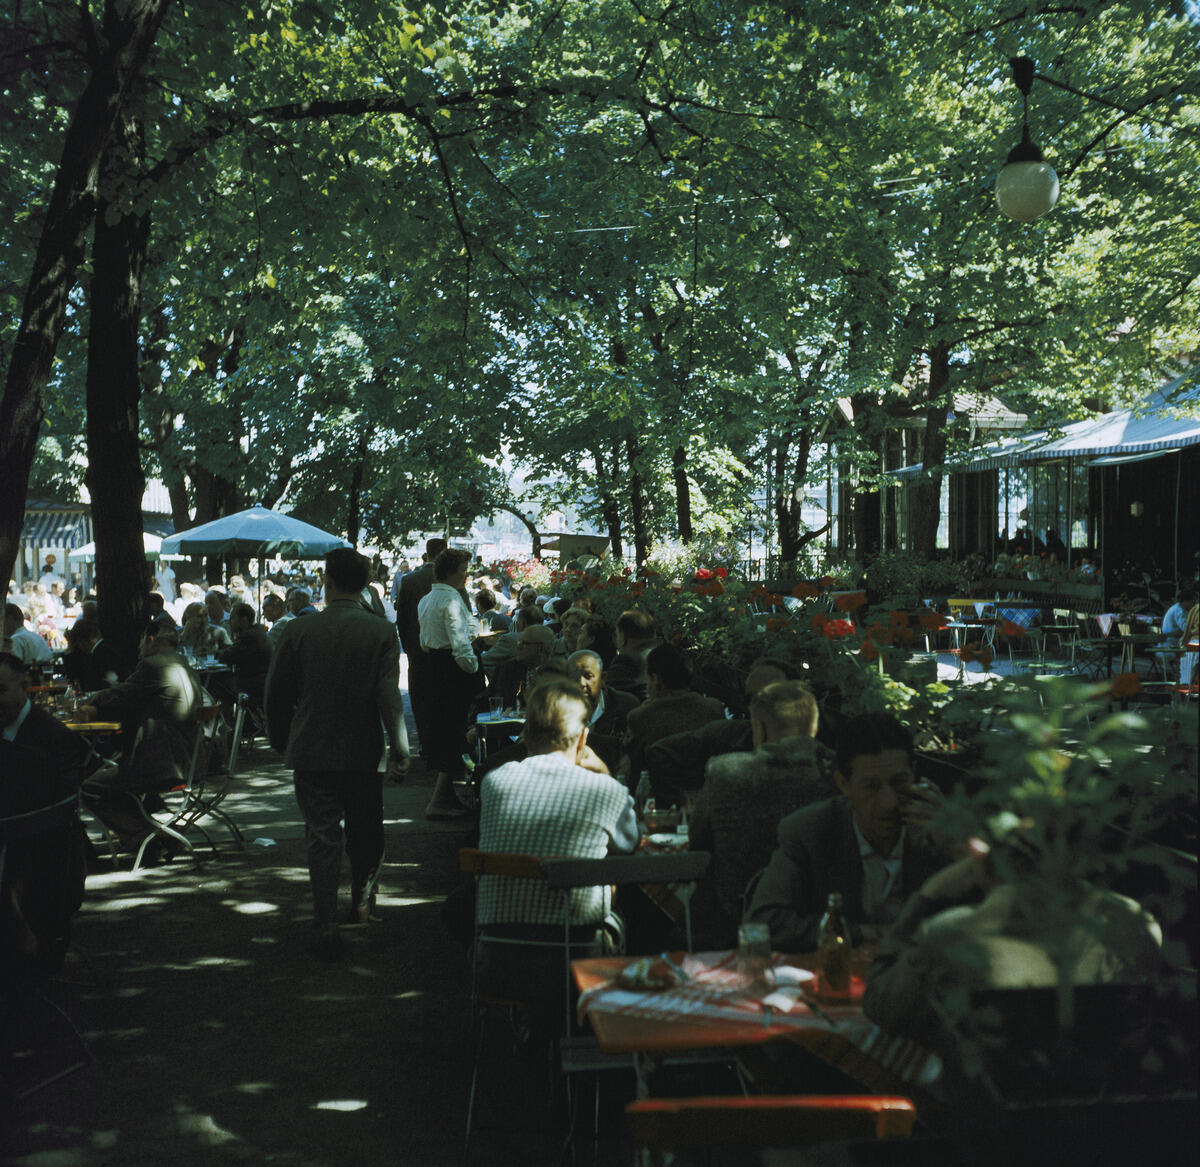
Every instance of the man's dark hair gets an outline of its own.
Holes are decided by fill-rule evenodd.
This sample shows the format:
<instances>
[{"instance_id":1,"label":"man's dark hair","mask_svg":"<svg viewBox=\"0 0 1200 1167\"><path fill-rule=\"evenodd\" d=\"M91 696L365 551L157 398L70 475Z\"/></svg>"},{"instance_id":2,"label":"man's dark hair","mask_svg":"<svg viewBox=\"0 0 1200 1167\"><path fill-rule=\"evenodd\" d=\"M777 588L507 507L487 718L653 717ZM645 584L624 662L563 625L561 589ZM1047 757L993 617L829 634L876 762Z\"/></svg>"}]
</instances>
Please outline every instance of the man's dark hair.
<instances>
[{"instance_id":1,"label":"man's dark hair","mask_svg":"<svg viewBox=\"0 0 1200 1167\"><path fill-rule=\"evenodd\" d=\"M328 553L324 559L325 575L339 591L350 593L357 593L367 586L368 562L364 556L350 548L338 548Z\"/></svg>"},{"instance_id":2,"label":"man's dark hair","mask_svg":"<svg viewBox=\"0 0 1200 1167\"><path fill-rule=\"evenodd\" d=\"M571 606L571 602L569 598L563 597L553 599L549 605L555 616L560 619Z\"/></svg>"},{"instance_id":3,"label":"man's dark hair","mask_svg":"<svg viewBox=\"0 0 1200 1167\"><path fill-rule=\"evenodd\" d=\"M97 623L80 617L75 622L67 634L67 639L73 649L80 643L91 643L101 638L101 630Z\"/></svg>"},{"instance_id":4,"label":"man's dark hair","mask_svg":"<svg viewBox=\"0 0 1200 1167\"><path fill-rule=\"evenodd\" d=\"M439 553L434 563L436 581L443 582L456 574L471 561L471 555L468 551L457 549L448 548Z\"/></svg>"},{"instance_id":5,"label":"man's dark hair","mask_svg":"<svg viewBox=\"0 0 1200 1167\"><path fill-rule=\"evenodd\" d=\"M482 612L490 611L496 607L496 599L494 594L490 589L483 587L478 590L475 597L478 608Z\"/></svg>"},{"instance_id":6,"label":"man's dark hair","mask_svg":"<svg viewBox=\"0 0 1200 1167\"><path fill-rule=\"evenodd\" d=\"M430 561L436 560L438 556L448 548L448 544L446 539L439 537L435 537L427 540L425 547L425 556Z\"/></svg>"},{"instance_id":7,"label":"man's dark hair","mask_svg":"<svg viewBox=\"0 0 1200 1167\"><path fill-rule=\"evenodd\" d=\"M584 626L584 631L588 637L590 642L587 647L595 652L600 658L606 669L617 655L615 636L612 626L603 617L593 616L587 620Z\"/></svg>"},{"instance_id":8,"label":"man's dark hair","mask_svg":"<svg viewBox=\"0 0 1200 1167\"><path fill-rule=\"evenodd\" d=\"M244 602L239 602L234 604L230 614L231 616L237 616L240 618L248 618L252 624L256 621L256 612L252 605Z\"/></svg>"},{"instance_id":9,"label":"man's dark hair","mask_svg":"<svg viewBox=\"0 0 1200 1167\"><path fill-rule=\"evenodd\" d=\"M657 676L666 687L672 690L687 689L691 683L691 672L684 656L677 647L669 644L659 644L646 655L646 666L648 675Z\"/></svg>"},{"instance_id":10,"label":"man's dark hair","mask_svg":"<svg viewBox=\"0 0 1200 1167\"><path fill-rule=\"evenodd\" d=\"M653 617L646 611L639 609L631 609L622 613L618 618L616 625L617 632L623 633L628 640L645 640L653 638L655 634L655 627Z\"/></svg>"},{"instance_id":11,"label":"man's dark hair","mask_svg":"<svg viewBox=\"0 0 1200 1167\"><path fill-rule=\"evenodd\" d=\"M25 615L21 608L17 604L10 602L6 602L5 607L5 613L6 617L16 618L22 624L24 623Z\"/></svg>"},{"instance_id":12,"label":"man's dark hair","mask_svg":"<svg viewBox=\"0 0 1200 1167\"><path fill-rule=\"evenodd\" d=\"M586 726L590 711L589 704L577 684L568 680L556 680L535 687L528 700L523 736L530 753L543 753L569 749L578 739L579 734Z\"/></svg>"},{"instance_id":13,"label":"man's dark hair","mask_svg":"<svg viewBox=\"0 0 1200 1167\"><path fill-rule=\"evenodd\" d=\"M149 626L145 635L152 637L157 641L164 642L173 647L177 647L179 635L178 629L161 621L157 621Z\"/></svg>"},{"instance_id":14,"label":"man's dark hair","mask_svg":"<svg viewBox=\"0 0 1200 1167\"><path fill-rule=\"evenodd\" d=\"M517 631L521 631L528 627L544 624L545 616L541 609L534 607L522 607L517 609L514 619L514 626Z\"/></svg>"},{"instance_id":15,"label":"man's dark hair","mask_svg":"<svg viewBox=\"0 0 1200 1167\"><path fill-rule=\"evenodd\" d=\"M851 775L853 759L858 756L877 755L892 749L903 750L911 761L914 748L912 736L906 727L893 715L883 712L873 712L858 715L844 723L838 737L836 755L838 772L848 779Z\"/></svg>"},{"instance_id":16,"label":"man's dark hair","mask_svg":"<svg viewBox=\"0 0 1200 1167\"><path fill-rule=\"evenodd\" d=\"M1195 603L1196 594L1194 590L1190 588L1181 588L1178 593L1177 600L1183 608L1187 608L1191 606Z\"/></svg>"},{"instance_id":17,"label":"man's dark hair","mask_svg":"<svg viewBox=\"0 0 1200 1167\"><path fill-rule=\"evenodd\" d=\"M165 610L165 600L161 593L155 592L149 592L147 598L147 604L150 616L152 617Z\"/></svg>"},{"instance_id":18,"label":"man's dark hair","mask_svg":"<svg viewBox=\"0 0 1200 1167\"><path fill-rule=\"evenodd\" d=\"M12 654L6 653L0 653L0 667L7 667L15 674L22 676L29 676L29 664L22 659Z\"/></svg>"}]
</instances>

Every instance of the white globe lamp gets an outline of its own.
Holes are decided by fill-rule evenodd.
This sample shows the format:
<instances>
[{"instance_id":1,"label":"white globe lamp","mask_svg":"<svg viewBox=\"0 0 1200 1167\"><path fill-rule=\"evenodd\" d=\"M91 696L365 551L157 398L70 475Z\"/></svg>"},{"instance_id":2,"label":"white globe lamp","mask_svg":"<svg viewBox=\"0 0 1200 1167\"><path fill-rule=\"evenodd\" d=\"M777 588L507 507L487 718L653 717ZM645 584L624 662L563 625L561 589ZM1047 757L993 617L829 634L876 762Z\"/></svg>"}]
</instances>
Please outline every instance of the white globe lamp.
<instances>
[{"instance_id":1,"label":"white globe lamp","mask_svg":"<svg viewBox=\"0 0 1200 1167\"><path fill-rule=\"evenodd\" d=\"M1028 56L1010 59L1014 81L1023 96L1023 131L1020 143L1011 151L996 183L996 201L1002 213L1017 222L1032 222L1049 211L1057 201L1060 187L1057 175L1032 140L1028 126L1028 98L1034 78L1034 62Z\"/></svg>"}]
</instances>

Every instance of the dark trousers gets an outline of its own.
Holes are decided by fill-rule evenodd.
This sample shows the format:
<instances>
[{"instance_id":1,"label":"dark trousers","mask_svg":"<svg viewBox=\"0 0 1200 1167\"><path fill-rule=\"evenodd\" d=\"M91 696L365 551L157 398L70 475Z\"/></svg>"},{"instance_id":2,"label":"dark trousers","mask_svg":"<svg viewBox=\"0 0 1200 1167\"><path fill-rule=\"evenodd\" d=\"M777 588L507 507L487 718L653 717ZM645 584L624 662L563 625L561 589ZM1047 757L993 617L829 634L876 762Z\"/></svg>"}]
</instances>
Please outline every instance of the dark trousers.
<instances>
[{"instance_id":1,"label":"dark trousers","mask_svg":"<svg viewBox=\"0 0 1200 1167\"><path fill-rule=\"evenodd\" d=\"M422 737L422 755L431 767L456 779L461 778L464 770L462 755L467 746L465 738L470 707L480 683L481 673L466 674L457 665L449 649L439 649L425 654L428 664L431 697L429 741Z\"/></svg>"},{"instance_id":2,"label":"dark trousers","mask_svg":"<svg viewBox=\"0 0 1200 1167\"><path fill-rule=\"evenodd\" d=\"M436 694L433 689L430 676L429 655L418 647L410 651L406 650L408 669L407 675L409 696L417 729L418 744L422 755L427 761L431 758L429 752L434 732L432 727L433 709L436 704Z\"/></svg>"},{"instance_id":3,"label":"dark trousers","mask_svg":"<svg viewBox=\"0 0 1200 1167\"><path fill-rule=\"evenodd\" d=\"M293 774L297 802L306 823L307 856L316 925L324 926L335 922L343 847L350 860L352 903L365 903L373 893L384 852L382 776L379 772L297 771Z\"/></svg>"}]
</instances>

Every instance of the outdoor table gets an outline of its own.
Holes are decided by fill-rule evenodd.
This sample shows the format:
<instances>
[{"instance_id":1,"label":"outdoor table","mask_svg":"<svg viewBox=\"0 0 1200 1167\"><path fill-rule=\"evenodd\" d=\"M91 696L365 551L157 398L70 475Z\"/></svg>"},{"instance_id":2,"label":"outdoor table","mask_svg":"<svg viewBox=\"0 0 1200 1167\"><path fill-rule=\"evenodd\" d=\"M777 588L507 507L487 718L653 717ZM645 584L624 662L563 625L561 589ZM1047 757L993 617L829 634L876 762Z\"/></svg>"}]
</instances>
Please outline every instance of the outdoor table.
<instances>
[{"instance_id":1,"label":"outdoor table","mask_svg":"<svg viewBox=\"0 0 1200 1167\"><path fill-rule=\"evenodd\" d=\"M1147 625L1159 623L1162 617L1146 614L1131 614L1127 616L1117 613L1099 613L1096 618L1103 636L1108 637L1114 624L1122 620L1137 621Z\"/></svg>"},{"instance_id":2,"label":"outdoor table","mask_svg":"<svg viewBox=\"0 0 1200 1167\"><path fill-rule=\"evenodd\" d=\"M965 674L965 667L962 655L966 630L972 629L984 632L995 627L993 622L965 621L960 620L947 622L943 627L951 630L954 637L954 647L952 651L957 659L957 679L962 680Z\"/></svg>"},{"instance_id":3,"label":"outdoor table","mask_svg":"<svg viewBox=\"0 0 1200 1167\"><path fill-rule=\"evenodd\" d=\"M515 712L482 712L477 715L475 723L476 731L475 751L477 764L482 764L496 741L502 738L504 747L515 742L524 726L524 718Z\"/></svg>"},{"instance_id":4,"label":"outdoor table","mask_svg":"<svg viewBox=\"0 0 1200 1167\"><path fill-rule=\"evenodd\" d=\"M1108 675L1112 676L1112 665L1113 651L1118 644L1121 649L1121 672L1135 672L1134 659L1138 648L1157 645L1161 640L1161 633L1155 632L1146 633L1130 633L1106 637L1106 652Z\"/></svg>"},{"instance_id":5,"label":"outdoor table","mask_svg":"<svg viewBox=\"0 0 1200 1167\"><path fill-rule=\"evenodd\" d=\"M1002 606L997 605L995 611L998 618L1009 622L1027 630L1034 624L1040 613L1040 608L1035 606L1013 605L1006 604Z\"/></svg>"},{"instance_id":6,"label":"outdoor table","mask_svg":"<svg viewBox=\"0 0 1200 1167\"><path fill-rule=\"evenodd\" d=\"M908 1039L885 1033L861 1012L862 978L852 977L850 1000L835 1002L792 990L786 996L796 1002L789 1008L771 1006L767 1000L780 989L750 982L737 971L737 952L672 953L689 978L684 984L667 990L627 989L612 982L631 961L629 957L600 957L572 961L572 972L580 995L578 1011L581 1020L586 1016L604 1053L633 1053L640 1097L646 1097L647 1078L656 1058L689 1052L731 1050L784 1040L793 1041L870 1089L887 1093L911 1093L914 1087L929 1087L942 1069L939 1057ZM813 968L815 954L792 957L774 955L773 967ZM855 965L862 970L866 955L859 955Z\"/></svg>"}]
</instances>

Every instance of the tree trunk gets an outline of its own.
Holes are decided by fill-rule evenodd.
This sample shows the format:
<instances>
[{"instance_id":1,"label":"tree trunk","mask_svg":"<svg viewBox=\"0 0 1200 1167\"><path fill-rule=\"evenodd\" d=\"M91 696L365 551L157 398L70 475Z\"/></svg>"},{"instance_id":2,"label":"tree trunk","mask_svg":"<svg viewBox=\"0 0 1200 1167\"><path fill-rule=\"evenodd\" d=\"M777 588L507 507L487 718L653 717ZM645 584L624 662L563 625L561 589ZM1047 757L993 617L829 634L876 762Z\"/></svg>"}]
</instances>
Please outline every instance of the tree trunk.
<instances>
[{"instance_id":1,"label":"tree trunk","mask_svg":"<svg viewBox=\"0 0 1200 1167\"><path fill-rule=\"evenodd\" d=\"M369 424L361 431L357 444L355 461L352 470L349 491L347 523L347 534L354 549L358 548L361 523L361 496L370 436L373 429Z\"/></svg>"},{"instance_id":2,"label":"tree trunk","mask_svg":"<svg viewBox=\"0 0 1200 1167\"><path fill-rule=\"evenodd\" d=\"M0 579L10 579L18 552L29 478L43 413L43 396L63 326L68 298L76 283L89 231L93 224L98 177L106 148L121 119L127 91L144 64L171 0L132 0L124 19L105 15L105 49L99 54L66 129L61 159L41 231L0 403Z\"/></svg>"},{"instance_id":3,"label":"tree trunk","mask_svg":"<svg viewBox=\"0 0 1200 1167\"><path fill-rule=\"evenodd\" d=\"M139 329L141 317L141 286L149 233L149 218L123 213L100 199L95 218L86 377L88 465L86 480L90 494L96 547L96 577L103 634L117 648L128 666L132 666L147 617L147 596L150 580L143 547L142 502L145 486L139 447ZM140 149L138 127L126 123L122 151Z\"/></svg>"},{"instance_id":4,"label":"tree trunk","mask_svg":"<svg viewBox=\"0 0 1200 1167\"><path fill-rule=\"evenodd\" d=\"M502 505L497 508L518 518L525 526L531 536L531 558L540 559L542 554L541 541L541 536L534 522L514 506Z\"/></svg>"},{"instance_id":5,"label":"tree trunk","mask_svg":"<svg viewBox=\"0 0 1200 1167\"><path fill-rule=\"evenodd\" d=\"M635 562L639 567L648 559L649 545L646 517L643 476L638 466L641 450L640 445L635 437L630 436L625 439L626 455L630 476L630 502L635 558Z\"/></svg>"},{"instance_id":6,"label":"tree trunk","mask_svg":"<svg viewBox=\"0 0 1200 1167\"><path fill-rule=\"evenodd\" d=\"M605 471L604 461L598 448L593 447L591 453L596 469L597 488L600 499L600 507L602 516L608 531L611 555L618 559L623 558L623 535L620 508L615 489L616 475L620 454L619 447L614 443L611 468L609 472Z\"/></svg>"},{"instance_id":7,"label":"tree trunk","mask_svg":"<svg viewBox=\"0 0 1200 1167\"><path fill-rule=\"evenodd\" d=\"M673 472L676 500L677 523L680 540L685 545L691 542L694 536L691 509L690 486L686 468L687 454L685 447L681 445L675 448L673 459Z\"/></svg>"},{"instance_id":8,"label":"tree trunk","mask_svg":"<svg viewBox=\"0 0 1200 1167\"><path fill-rule=\"evenodd\" d=\"M930 403L924 414L925 420L922 457L923 472L915 487L915 513L912 525L912 550L930 558L936 553L936 540L940 517L941 491L946 445L946 421L950 375L949 348L945 343L938 343L930 352L929 396Z\"/></svg>"}]
</instances>

